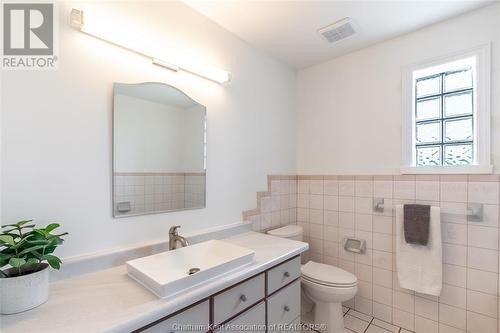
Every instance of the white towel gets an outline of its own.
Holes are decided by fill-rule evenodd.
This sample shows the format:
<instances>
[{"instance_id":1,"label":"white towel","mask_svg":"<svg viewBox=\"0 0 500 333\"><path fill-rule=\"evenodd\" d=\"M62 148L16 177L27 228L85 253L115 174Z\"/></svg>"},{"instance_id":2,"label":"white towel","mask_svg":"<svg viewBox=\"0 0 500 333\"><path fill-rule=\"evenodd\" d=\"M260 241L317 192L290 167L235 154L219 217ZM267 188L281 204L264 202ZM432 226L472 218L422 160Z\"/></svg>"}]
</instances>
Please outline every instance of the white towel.
<instances>
[{"instance_id":1,"label":"white towel","mask_svg":"<svg viewBox=\"0 0 500 333\"><path fill-rule=\"evenodd\" d=\"M406 243L404 235L404 212L403 205L396 205L396 262L399 284L403 288L413 290L420 293L439 296L442 288L442 247L441 236L440 213L440 208L432 206L430 214L429 239L427 246L418 245Z\"/></svg>"}]
</instances>

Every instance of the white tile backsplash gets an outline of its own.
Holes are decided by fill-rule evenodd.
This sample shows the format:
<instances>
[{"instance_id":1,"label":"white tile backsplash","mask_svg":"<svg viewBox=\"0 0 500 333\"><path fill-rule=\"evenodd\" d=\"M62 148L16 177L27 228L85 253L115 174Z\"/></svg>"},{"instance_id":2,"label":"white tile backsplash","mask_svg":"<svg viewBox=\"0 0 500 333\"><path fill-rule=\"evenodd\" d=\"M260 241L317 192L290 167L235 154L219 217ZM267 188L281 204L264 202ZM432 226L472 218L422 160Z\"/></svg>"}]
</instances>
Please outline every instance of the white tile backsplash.
<instances>
[{"instance_id":1,"label":"white tile backsplash","mask_svg":"<svg viewBox=\"0 0 500 333\"><path fill-rule=\"evenodd\" d=\"M440 183L440 201L449 202L463 202L463 203L467 202L467 182L461 182L445 181Z\"/></svg>"},{"instance_id":2,"label":"white tile backsplash","mask_svg":"<svg viewBox=\"0 0 500 333\"><path fill-rule=\"evenodd\" d=\"M373 195L373 181L363 180L356 180L355 183L355 195L358 197L370 197L370 199Z\"/></svg>"},{"instance_id":3,"label":"white tile backsplash","mask_svg":"<svg viewBox=\"0 0 500 333\"><path fill-rule=\"evenodd\" d=\"M384 181L374 180L373 185L373 197L380 198L392 198L393 196L393 181Z\"/></svg>"},{"instance_id":4,"label":"white tile backsplash","mask_svg":"<svg viewBox=\"0 0 500 333\"><path fill-rule=\"evenodd\" d=\"M415 314L421 317L423 317L437 322L438 320L439 308L439 304L437 301L433 301L425 298L416 296L415 299Z\"/></svg>"},{"instance_id":5,"label":"white tile backsplash","mask_svg":"<svg viewBox=\"0 0 500 333\"><path fill-rule=\"evenodd\" d=\"M441 223L442 235L442 241L447 243L454 244L463 245L467 245L467 225L462 224L448 223Z\"/></svg>"},{"instance_id":6,"label":"white tile backsplash","mask_svg":"<svg viewBox=\"0 0 500 333\"><path fill-rule=\"evenodd\" d=\"M415 182L413 181L394 181L394 186L393 197L396 199L407 199L414 200L415 198Z\"/></svg>"},{"instance_id":7,"label":"white tile backsplash","mask_svg":"<svg viewBox=\"0 0 500 333\"><path fill-rule=\"evenodd\" d=\"M499 182L468 182L468 202L478 203L493 204L498 204L499 198Z\"/></svg>"},{"instance_id":8,"label":"white tile backsplash","mask_svg":"<svg viewBox=\"0 0 500 333\"><path fill-rule=\"evenodd\" d=\"M497 327L498 323L496 319L473 312L469 311L467 313L467 333L497 333Z\"/></svg>"},{"instance_id":9,"label":"white tile backsplash","mask_svg":"<svg viewBox=\"0 0 500 333\"><path fill-rule=\"evenodd\" d=\"M467 237L468 241L468 245L471 246L497 250L498 248L498 229L489 227L485 227L478 225L468 225L468 235Z\"/></svg>"},{"instance_id":10,"label":"white tile backsplash","mask_svg":"<svg viewBox=\"0 0 500 333\"><path fill-rule=\"evenodd\" d=\"M340 180L339 179L338 184L339 195L344 196L354 196L355 192L355 186L354 181L350 180Z\"/></svg>"},{"instance_id":11,"label":"white tile backsplash","mask_svg":"<svg viewBox=\"0 0 500 333\"><path fill-rule=\"evenodd\" d=\"M468 247L468 261L467 266L470 268L478 269L496 273L498 272L498 250L481 249L483 248Z\"/></svg>"},{"instance_id":12,"label":"white tile backsplash","mask_svg":"<svg viewBox=\"0 0 500 333\"><path fill-rule=\"evenodd\" d=\"M133 214L150 213L173 210L180 210L188 208L200 208L205 206L205 176L203 173L195 174L188 173L182 174L173 173L154 174L115 173L114 178L114 189L115 203L124 202L130 202L131 211L125 212L118 212L116 204L114 208L116 216Z\"/></svg>"},{"instance_id":13,"label":"white tile backsplash","mask_svg":"<svg viewBox=\"0 0 500 333\"><path fill-rule=\"evenodd\" d=\"M441 303L439 305L439 321L445 324L458 329L465 330L466 328L466 310L455 307Z\"/></svg>"},{"instance_id":14,"label":"white tile backsplash","mask_svg":"<svg viewBox=\"0 0 500 333\"><path fill-rule=\"evenodd\" d=\"M350 196L339 196L339 211L344 212L354 212L355 210L355 198Z\"/></svg>"},{"instance_id":15,"label":"white tile backsplash","mask_svg":"<svg viewBox=\"0 0 500 333\"><path fill-rule=\"evenodd\" d=\"M451 285L465 288L467 283L467 268L462 266L453 265L447 264L443 264L443 282L449 285Z\"/></svg>"},{"instance_id":16,"label":"white tile backsplash","mask_svg":"<svg viewBox=\"0 0 500 333\"><path fill-rule=\"evenodd\" d=\"M439 182L431 181L417 181L416 184L416 200L420 200L439 201L440 197L440 186Z\"/></svg>"},{"instance_id":17,"label":"white tile backsplash","mask_svg":"<svg viewBox=\"0 0 500 333\"><path fill-rule=\"evenodd\" d=\"M499 232L498 228L499 210L499 187L497 181L469 181L467 176L424 176L420 177L382 176L345 177L341 176L299 176L295 179L274 185L280 188L279 210L263 196L259 200L263 216L252 220L257 228L266 229L274 225L278 226L284 223L297 223L302 226L310 246L308 258L337 266L356 274L360 282L357 297L345 303L363 314L375 316L378 321L403 327L405 331L450 333L497 332L499 307ZM443 244L443 289L440 297L419 294L399 287L394 249L394 205L414 202L440 206ZM346 252L342 246L343 237L358 237L367 241L367 251L363 255ZM469 203L484 203L484 221L467 221L466 212ZM385 212L372 212L372 198L384 198ZM142 188L132 188L133 193L148 192L147 184ZM116 186L128 186L121 182Z\"/></svg>"},{"instance_id":18,"label":"white tile backsplash","mask_svg":"<svg viewBox=\"0 0 500 333\"><path fill-rule=\"evenodd\" d=\"M451 305L456 307L465 309L466 307L467 290L464 288L443 284L441 293L440 298L440 303Z\"/></svg>"},{"instance_id":19,"label":"white tile backsplash","mask_svg":"<svg viewBox=\"0 0 500 333\"><path fill-rule=\"evenodd\" d=\"M493 295L497 295L498 287L498 274L474 269L467 269L467 275L466 284L468 289L478 291L489 294Z\"/></svg>"},{"instance_id":20,"label":"white tile backsplash","mask_svg":"<svg viewBox=\"0 0 500 333\"><path fill-rule=\"evenodd\" d=\"M498 301L497 296L471 290L467 290L467 310L482 314L490 317L497 318L498 311L497 310Z\"/></svg>"}]
</instances>

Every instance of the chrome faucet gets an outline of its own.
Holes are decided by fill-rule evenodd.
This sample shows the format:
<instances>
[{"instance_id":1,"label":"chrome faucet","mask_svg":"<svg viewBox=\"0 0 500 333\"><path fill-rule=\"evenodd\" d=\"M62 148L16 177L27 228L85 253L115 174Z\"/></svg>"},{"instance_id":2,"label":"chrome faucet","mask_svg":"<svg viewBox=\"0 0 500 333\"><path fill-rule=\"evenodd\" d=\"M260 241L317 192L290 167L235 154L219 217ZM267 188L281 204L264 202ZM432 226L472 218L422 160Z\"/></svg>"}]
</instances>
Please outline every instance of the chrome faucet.
<instances>
[{"instance_id":1,"label":"chrome faucet","mask_svg":"<svg viewBox=\"0 0 500 333\"><path fill-rule=\"evenodd\" d=\"M183 237L178 234L177 229L181 227L179 226L172 226L169 230L169 250L175 250L177 247L177 242L181 242L182 247L185 247L189 245L187 240Z\"/></svg>"}]
</instances>

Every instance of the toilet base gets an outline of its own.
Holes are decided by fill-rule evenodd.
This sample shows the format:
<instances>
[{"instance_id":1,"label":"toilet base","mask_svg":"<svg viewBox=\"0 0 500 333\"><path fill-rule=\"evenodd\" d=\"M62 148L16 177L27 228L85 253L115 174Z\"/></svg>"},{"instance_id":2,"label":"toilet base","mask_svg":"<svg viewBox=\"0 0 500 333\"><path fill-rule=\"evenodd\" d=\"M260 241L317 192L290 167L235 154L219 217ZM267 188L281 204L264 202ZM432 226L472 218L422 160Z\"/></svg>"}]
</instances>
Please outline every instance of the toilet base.
<instances>
[{"instance_id":1,"label":"toilet base","mask_svg":"<svg viewBox=\"0 0 500 333\"><path fill-rule=\"evenodd\" d=\"M325 324L326 328L321 332L330 333L344 333L344 321L342 308L342 304L333 302L328 303L322 302L315 302L315 312L314 316L316 324Z\"/></svg>"}]
</instances>

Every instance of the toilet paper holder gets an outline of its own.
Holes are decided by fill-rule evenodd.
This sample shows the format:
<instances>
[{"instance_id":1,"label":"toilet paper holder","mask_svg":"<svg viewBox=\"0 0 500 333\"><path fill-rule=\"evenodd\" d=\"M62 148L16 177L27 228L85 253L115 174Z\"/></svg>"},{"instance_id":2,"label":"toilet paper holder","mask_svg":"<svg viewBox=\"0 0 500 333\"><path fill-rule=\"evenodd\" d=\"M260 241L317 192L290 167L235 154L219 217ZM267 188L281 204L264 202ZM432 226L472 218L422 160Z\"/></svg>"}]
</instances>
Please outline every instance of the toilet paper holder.
<instances>
[{"instance_id":1,"label":"toilet paper holder","mask_svg":"<svg viewBox=\"0 0 500 333\"><path fill-rule=\"evenodd\" d=\"M364 254L366 251L366 241L362 239L344 237L343 242L344 248L347 252L351 252L359 254Z\"/></svg>"},{"instance_id":2,"label":"toilet paper holder","mask_svg":"<svg viewBox=\"0 0 500 333\"><path fill-rule=\"evenodd\" d=\"M373 212L383 213L384 211L384 198L373 198Z\"/></svg>"}]
</instances>

